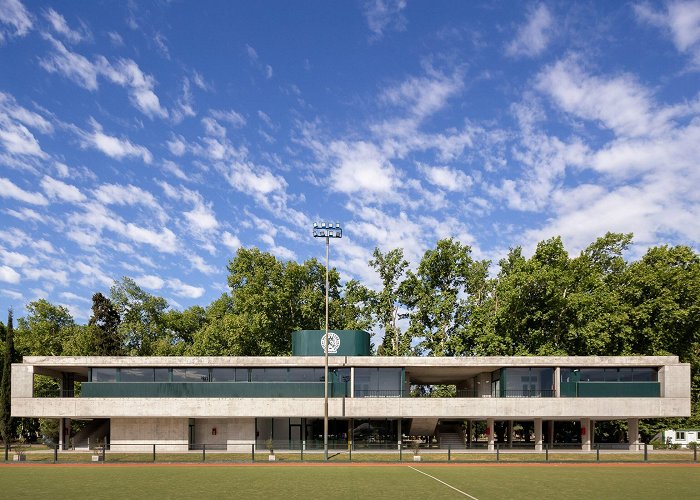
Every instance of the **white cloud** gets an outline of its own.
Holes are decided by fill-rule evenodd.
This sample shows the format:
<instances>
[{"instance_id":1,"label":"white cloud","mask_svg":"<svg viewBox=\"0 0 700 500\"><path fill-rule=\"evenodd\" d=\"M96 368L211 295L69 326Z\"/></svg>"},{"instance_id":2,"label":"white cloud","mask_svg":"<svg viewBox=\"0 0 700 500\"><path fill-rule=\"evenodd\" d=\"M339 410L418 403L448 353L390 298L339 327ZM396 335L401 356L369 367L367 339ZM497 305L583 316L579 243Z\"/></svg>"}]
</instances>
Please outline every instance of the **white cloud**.
<instances>
[{"instance_id":1,"label":"white cloud","mask_svg":"<svg viewBox=\"0 0 700 500\"><path fill-rule=\"evenodd\" d=\"M217 268L206 263L202 257L198 255L194 254L189 254L187 257L193 267L202 273L212 275L218 272Z\"/></svg>"},{"instance_id":2,"label":"white cloud","mask_svg":"<svg viewBox=\"0 0 700 500\"><path fill-rule=\"evenodd\" d=\"M72 292L61 292L59 295L62 299L76 301L87 303L91 303L91 299L87 297L80 296Z\"/></svg>"},{"instance_id":3,"label":"white cloud","mask_svg":"<svg viewBox=\"0 0 700 500\"><path fill-rule=\"evenodd\" d=\"M44 12L44 16L56 33L62 36L71 43L77 43L85 39L86 35L69 27L64 17L52 8L50 8Z\"/></svg>"},{"instance_id":4,"label":"white cloud","mask_svg":"<svg viewBox=\"0 0 700 500\"><path fill-rule=\"evenodd\" d=\"M101 184L94 192L95 198L102 203L108 205L114 204L121 205L141 205L151 209L156 213L161 221L167 220L167 216L157 199L149 192L137 186L131 184L127 185L111 184Z\"/></svg>"},{"instance_id":5,"label":"white cloud","mask_svg":"<svg viewBox=\"0 0 700 500\"><path fill-rule=\"evenodd\" d=\"M398 173L391 163L387 161L383 153L373 144L363 141L352 143L337 141L330 144L330 152L334 155L336 164L332 171L332 180L331 189L349 194L354 193L379 193L390 194L400 180Z\"/></svg>"},{"instance_id":6,"label":"white cloud","mask_svg":"<svg viewBox=\"0 0 700 500\"><path fill-rule=\"evenodd\" d=\"M472 178L460 170L444 166L430 166L419 164L418 168L425 176L428 181L432 184L449 191L466 191L473 183Z\"/></svg>"},{"instance_id":7,"label":"white cloud","mask_svg":"<svg viewBox=\"0 0 700 500\"><path fill-rule=\"evenodd\" d=\"M173 290L173 293L178 296L183 297L194 299L201 297L204 293L204 288L190 285L184 283L178 279L171 279L167 281L168 287Z\"/></svg>"},{"instance_id":8,"label":"white cloud","mask_svg":"<svg viewBox=\"0 0 700 500\"><path fill-rule=\"evenodd\" d=\"M68 184L58 180L54 179L49 176L44 176L41 181L41 187L50 199L57 199L72 203L78 203L84 201L86 198L77 187Z\"/></svg>"},{"instance_id":9,"label":"white cloud","mask_svg":"<svg viewBox=\"0 0 700 500\"><path fill-rule=\"evenodd\" d=\"M26 265L31 262L30 257L20 253L16 252L8 251L0 247L0 257L3 263L9 266L16 267L22 267Z\"/></svg>"},{"instance_id":10,"label":"white cloud","mask_svg":"<svg viewBox=\"0 0 700 500\"><path fill-rule=\"evenodd\" d=\"M268 195L276 191L282 191L286 188L287 184L283 177L276 175L263 167L255 166L249 163L237 162L225 170L225 175L229 183L235 188L243 192L256 196L261 196Z\"/></svg>"},{"instance_id":11,"label":"white cloud","mask_svg":"<svg viewBox=\"0 0 700 500\"><path fill-rule=\"evenodd\" d=\"M366 0L364 4L364 14L369 28L372 33L372 39L376 40L381 38L386 31L392 29L398 31L402 31L406 29L406 19L401 12L406 6L406 0Z\"/></svg>"},{"instance_id":12,"label":"white cloud","mask_svg":"<svg viewBox=\"0 0 700 500\"><path fill-rule=\"evenodd\" d=\"M46 36L47 40L53 45L54 52L44 58L40 59L40 65L47 71L51 73L60 73L80 86L92 91L97 90L98 86L97 77L100 69L92 63L85 57L81 55L70 51L59 41L50 36Z\"/></svg>"},{"instance_id":13,"label":"white cloud","mask_svg":"<svg viewBox=\"0 0 700 500\"><path fill-rule=\"evenodd\" d=\"M136 63L130 59L119 59L115 64L110 64L104 56L98 59L98 66L102 75L114 83L127 88L130 94L131 100L135 107L148 116L166 118L168 114L167 110L161 106L158 96L155 94L154 89L155 82L152 76L144 74Z\"/></svg>"},{"instance_id":14,"label":"white cloud","mask_svg":"<svg viewBox=\"0 0 700 500\"><path fill-rule=\"evenodd\" d=\"M0 122L0 141L9 153L13 154L33 156L44 159L48 156L41 148L37 140L31 132L23 124L7 123Z\"/></svg>"},{"instance_id":15,"label":"white cloud","mask_svg":"<svg viewBox=\"0 0 700 500\"><path fill-rule=\"evenodd\" d=\"M8 266L2 265L0 268L0 281L15 284L19 283L21 278L20 274L15 271L15 270Z\"/></svg>"},{"instance_id":16,"label":"white cloud","mask_svg":"<svg viewBox=\"0 0 700 500\"><path fill-rule=\"evenodd\" d=\"M119 160L125 158L134 157L141 158L145 163L150 164L152 160L152 155L148 149L142 146L133 144L126 138L119 138L105 134L99 124L93 120L92 123L94 128L93 132L80 132L83 146L87 146L95 148L110 157Z\"/></svg>"},{"instance_id":17,"label":"white cloud","mask_svg":"<svg viewBox=\"0 0 700 500\"><path fill-rule=\"evenodd\" d=\"M211 116L218 120L223 121L229 123L235 127L241 127L246 124L246 120L244 116L237 112L233 110L210 110Z\"/></svg>"},{"instance_id":18,"label":"white cloud","mask_svg":"<svg viewBox=\"0 0 700 500\"><path fill-rule=\"evenodd\" d=\"M204 127L207 134L211 136L222 138L226 138L226 128L221 125L214 119L210 117L205 117L200 121Z\"/></svg>"},{"instance_id":19,"label":"white cloud","mask_svg":"<svg viewBox=\"0 0 700 500\"><path fill-rule=\"evenodd\" d=\"M459 71L450 76L430 70L429 76L408 78L396 86L390 87L383 91L381 99L386 102L406 109L414 116L419 119L424 118L443 108L449 99L463 88L463 81Z\"/></svg>"},{"instance_id":20,"label":"white cloud","mask_svg":"<svg viewBox=\"0 0 700 500\"><path fill-rule=\"evenodd\" d=\"M552 16L546 5L540 4L536 9L532 9L528 14L526 24L519 29L514 40L506 47L506 53L511 56L518 56L522 55L532 57L539 55L545 50L549 41L553 20Z\"/></svg>"},{"instance_id":21,"label":"white cloud","mask_svg":"<svg viewBox=\"0 0 700 500\"><path fill-rule=\"evenodd\" d=\"M29 127L37 130L45 134L53 133L53 126L44 117L17 104L15 98L11 95L6 93L0 92L0 122L7 121L11 118Z\"/></svg>"},{"instance_id":22,"label":"white cloud","mask_svg":"<svg viewBox=\"0 0 700 500\"><path fill-rule=\"evenodd\" d=\"M183 155L186 151L186 143L182 137L175 136L170 140L166 141L166 144L170 152L174 155L179 157Z\"/></svg>"},{"instance_id":23,"label":"white cloud","mask_svg":"<svg viewBox=\"0 0 700 500\"><path fill-rule=\"evenodd\" d=\"M26 267L21 270L24 276L31 280L41 280L59 283L65 285L68 283L68 275L67 271L44 268L32 268Z\"/></svg>"},{"instance_id":24,"label":"white cloud","mask_svg":"<svg viewBox=\"0 0 700 500\"><path fill-rule=\"evenodd\" d=\"M222 242L227 248L233 252L235 252L242 246L239 238L228 231L224 231L222 235Z\"/></svg>"},{"instance_id":25,"label":"white cloud","mask_svg":"<svg viewBox=\"0 0 700 500\"><path fill-rule=\"evenodd\" d=\"M43 216L34 210L24 207L23 207L18 210L9 209L5 209L4 212L13 217L26 221L32 221L41 223L45 223L51 220L49 217Z\"/></svg>"},{"instance_id":26,"label":"white cloud","mask_svg":"<svg viewBox=\"0 0 700 500\"><path fill-rule=\"evenodd\" d=\"M210 232L216 229L219 225L210 203L206 204L200 199L195 205L193 209L183 213L192 228L202 232Z\"/></svg>"},{"instance_id":27,"label":"white cloud","mask_svg":"<svg viewBox=\"0 0 700 500\"><path fill-rule=\"evenodd\" d=\"M32 29L33 25L32 17L21 2L18 0L4 0L0 2L0 23L9 26L13 31L0 27L0 42L3 41L5 34L12 36L24 36Z\"/></svg>"},{"instance_id":28,"label":"white cloud","mask_svg":"<svg viewBox=\"0 0 700 500\"><path fill-rule=\"evenodd\" d=\"M176 107L172 111L171 117L175 123L179 123L186 118L196 116L196 112L194 108L194 100L190 86L190 82L188 78L183 78L181 98L178 98Z\"/></svg>"},{"instance_id":29,"label":"white cloud","mask_svg":"<svg viewBox=\"0 0 700 500\"><path fill-rule=\"evenodd\" d=\"M144 275L133 278L139 286L153 290L159 290L164 286L165 282L162 278L154 275Z\"/></svg>"},{"instance_id":30,"label":"white cloud","mask_svg":"<svg viewBox=\"0 0 700 500\"><path fill-rule=\"evenodd\" d=\"M35 205L48 205L48 202L44 196L40 193L26 191L16 185L8 179L0 177L0 197L9 198Z\"/></svg>"},{"instance_id":31,"label":"white cloud","mask_svg":"<svg viewBox=\"0 0 700 500\"><path fill-rule=\"evenodd\" d=\"M560 108L581 118L595 121L619 135L637 136L658 134L668 131L670 126L670 115L674 110L656 110L650 91L642 86L630 75L622 75L610 78L597 77L586 74L576 62L569 58L558 62L544 70L537 79L537 88L550 96Z\"/></svg>"},{"instance_id":32,"label":"white cloud","mask_svg":"<svg viewBox=\"0 0 700 500\"><path fill-rule=\"evenodd\" d=\"M24 295L23 297L22 293L11 290L5 289L0 289L0 294L1 294L15 300L22 301L24 300ZM1 37L0 35L0 39L1 41Z\"/></svg>"},{"instance_id":33,"label":"white cloud","mask_svg":"<svg viewBox=\"0 0 700 500\"><path fill-rule=\"evenodd\" d=\"M82 286L93 287L96 285L100 285L106 287L111 287L114 283L114 279L108 276L104 273L101 270L97 265L85 263L86 262L78 261L73 264L73 268L83 276L79 281Z\"/></svg>"},{"instance_id":34,"label":"white cloud","mask_svg":"<svg viewBox=\"0 0 700 500\"><path fill-rule=\"evenodd\" d=\"M691 55L695 66L700 69L700 2L694 1L673 1L667 3L666 11L657 11L650 5L646 3L635 5L634 9L638 19L647 22L668 32L677 50L682 53L687 53Z\"/></svg>"}]
</instances>

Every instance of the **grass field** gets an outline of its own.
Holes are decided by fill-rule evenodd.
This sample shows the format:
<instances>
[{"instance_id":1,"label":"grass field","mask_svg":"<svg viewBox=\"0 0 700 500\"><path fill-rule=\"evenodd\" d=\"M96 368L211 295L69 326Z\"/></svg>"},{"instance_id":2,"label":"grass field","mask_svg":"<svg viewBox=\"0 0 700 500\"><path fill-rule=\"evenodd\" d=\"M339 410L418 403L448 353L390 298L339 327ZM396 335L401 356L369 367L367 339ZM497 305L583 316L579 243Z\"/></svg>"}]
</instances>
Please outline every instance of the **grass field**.
<instances>
[{"instance_id":1,"label":"grass field","mask_svg":"<svg viewBox=\"0 0 700 500\"><path fill-rule=\"evenodd\" d=\"M239 466L221 465L204 466L182 465L136 465L126 466L14 465L0 466L0 489L3 498L217 498L283 498L287 499L346 498L397 498L406 499L475 498L479 500L496 499L619 499L697 498L700 487L700 467L689 465L572 465L566 464L528 465L387 465L264 465Z\"/></svg>"}]
</instances>

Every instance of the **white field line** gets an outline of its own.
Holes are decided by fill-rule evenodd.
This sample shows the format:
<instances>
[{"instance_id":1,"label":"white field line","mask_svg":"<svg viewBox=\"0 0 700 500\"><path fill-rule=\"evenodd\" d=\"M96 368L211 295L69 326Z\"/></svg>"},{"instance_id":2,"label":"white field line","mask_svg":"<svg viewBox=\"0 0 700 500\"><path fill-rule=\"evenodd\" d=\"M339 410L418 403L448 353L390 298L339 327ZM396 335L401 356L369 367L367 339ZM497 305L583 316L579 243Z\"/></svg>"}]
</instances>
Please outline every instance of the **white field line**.
<instances>
[{"instance_id":1,"label":"white field line","mask_svg":"<svg viewBox=\"0 0 700 500\"><path fill-rule=\"evenodd\" d=\"M450 488L473 500L478 500L477 498L463 491L458 489L447 483L433 476L415 468L413 466L409 466L409 468L413 470L429 477L436 481L437 481Z\"/></svg>"}]
</instances>

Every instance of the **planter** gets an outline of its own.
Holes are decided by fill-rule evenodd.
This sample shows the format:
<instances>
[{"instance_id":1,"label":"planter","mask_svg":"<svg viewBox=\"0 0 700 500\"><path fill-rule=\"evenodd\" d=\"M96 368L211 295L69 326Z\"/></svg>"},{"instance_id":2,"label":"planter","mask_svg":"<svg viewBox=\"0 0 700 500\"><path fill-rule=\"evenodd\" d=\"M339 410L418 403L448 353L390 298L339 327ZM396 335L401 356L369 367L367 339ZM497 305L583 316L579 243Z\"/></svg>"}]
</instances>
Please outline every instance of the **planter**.
<instances>
[{"instance_id":1,"label":"planter","mask_svg":"<svg viewBox=\"0 0 700 500\"><path fill-rule=\"evenodd\" d=\"M104 461L104 457L101 455L92 455L92 461L95 462L102 462Z\"/></svg>"},{"instance_id":2,"label":"planter","mask_svg":"<svg viewBox=\"0 0 700 500\"><path fill-rule=\"evenodd\" d=\"M416 462L420 462L422 457L419 455L414 455L413 457L413 461Z\"/></svg>"},{"instance_id":3,"label":"planter","mask_svg":"<svg viewBox=\"0 0 700 500\"><path fill-rule=\"evenodd\" d=\"M276 456L274 454L270 454L269 456L268 454L268 460L271 461L276 461Z\"/></svg>"},{"instance_id":4,"label":"planter","mask_svg":"<svg viewBox=\"0 0 700 500\"><path fill-rule=\"evenodd\" d=\"M13 457L13 461L23 462L26 461L26 455L22 454L23 455L15 454Z\"/></svg>"}]
</instances>

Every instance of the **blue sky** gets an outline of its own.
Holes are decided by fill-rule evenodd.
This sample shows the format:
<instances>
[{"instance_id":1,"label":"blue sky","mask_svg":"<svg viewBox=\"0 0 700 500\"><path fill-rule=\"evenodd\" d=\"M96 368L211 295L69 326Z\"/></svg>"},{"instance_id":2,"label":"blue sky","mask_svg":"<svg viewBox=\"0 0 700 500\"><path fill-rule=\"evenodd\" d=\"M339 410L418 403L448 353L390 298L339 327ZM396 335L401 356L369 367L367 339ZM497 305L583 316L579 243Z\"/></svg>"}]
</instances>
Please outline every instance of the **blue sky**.
<instances>
[{"instance_id":1,"label":"blue sky","mask_svg":"<svg viewBox=\"0 0 700 500\"><path fill-rule=\"evenodd\" d=\"M313 220L341 221L345 238L332 242L332 261L345 279L355 277L375 286L378 280L367 264L373 249L402 247L413 264L439 239L451 236L471 246L476 257L497 260L512 246L522 245L529 254L539 240L560 234L570 252L577 252L606 231L635 232L632 259L654 244L687 244L697 249L700 238L700 2L526 2L406 1L39 2L0 0L0 312L12 306L20 317L27 302L41 297L69 308L79 322L89 319L91 294L108 291L113 280L127 275L177 308L207 304L226 290L226 264L240 246L257 246L284 259L324 258L324 243L311 237Z\"/></svg>"}]
</instances>

